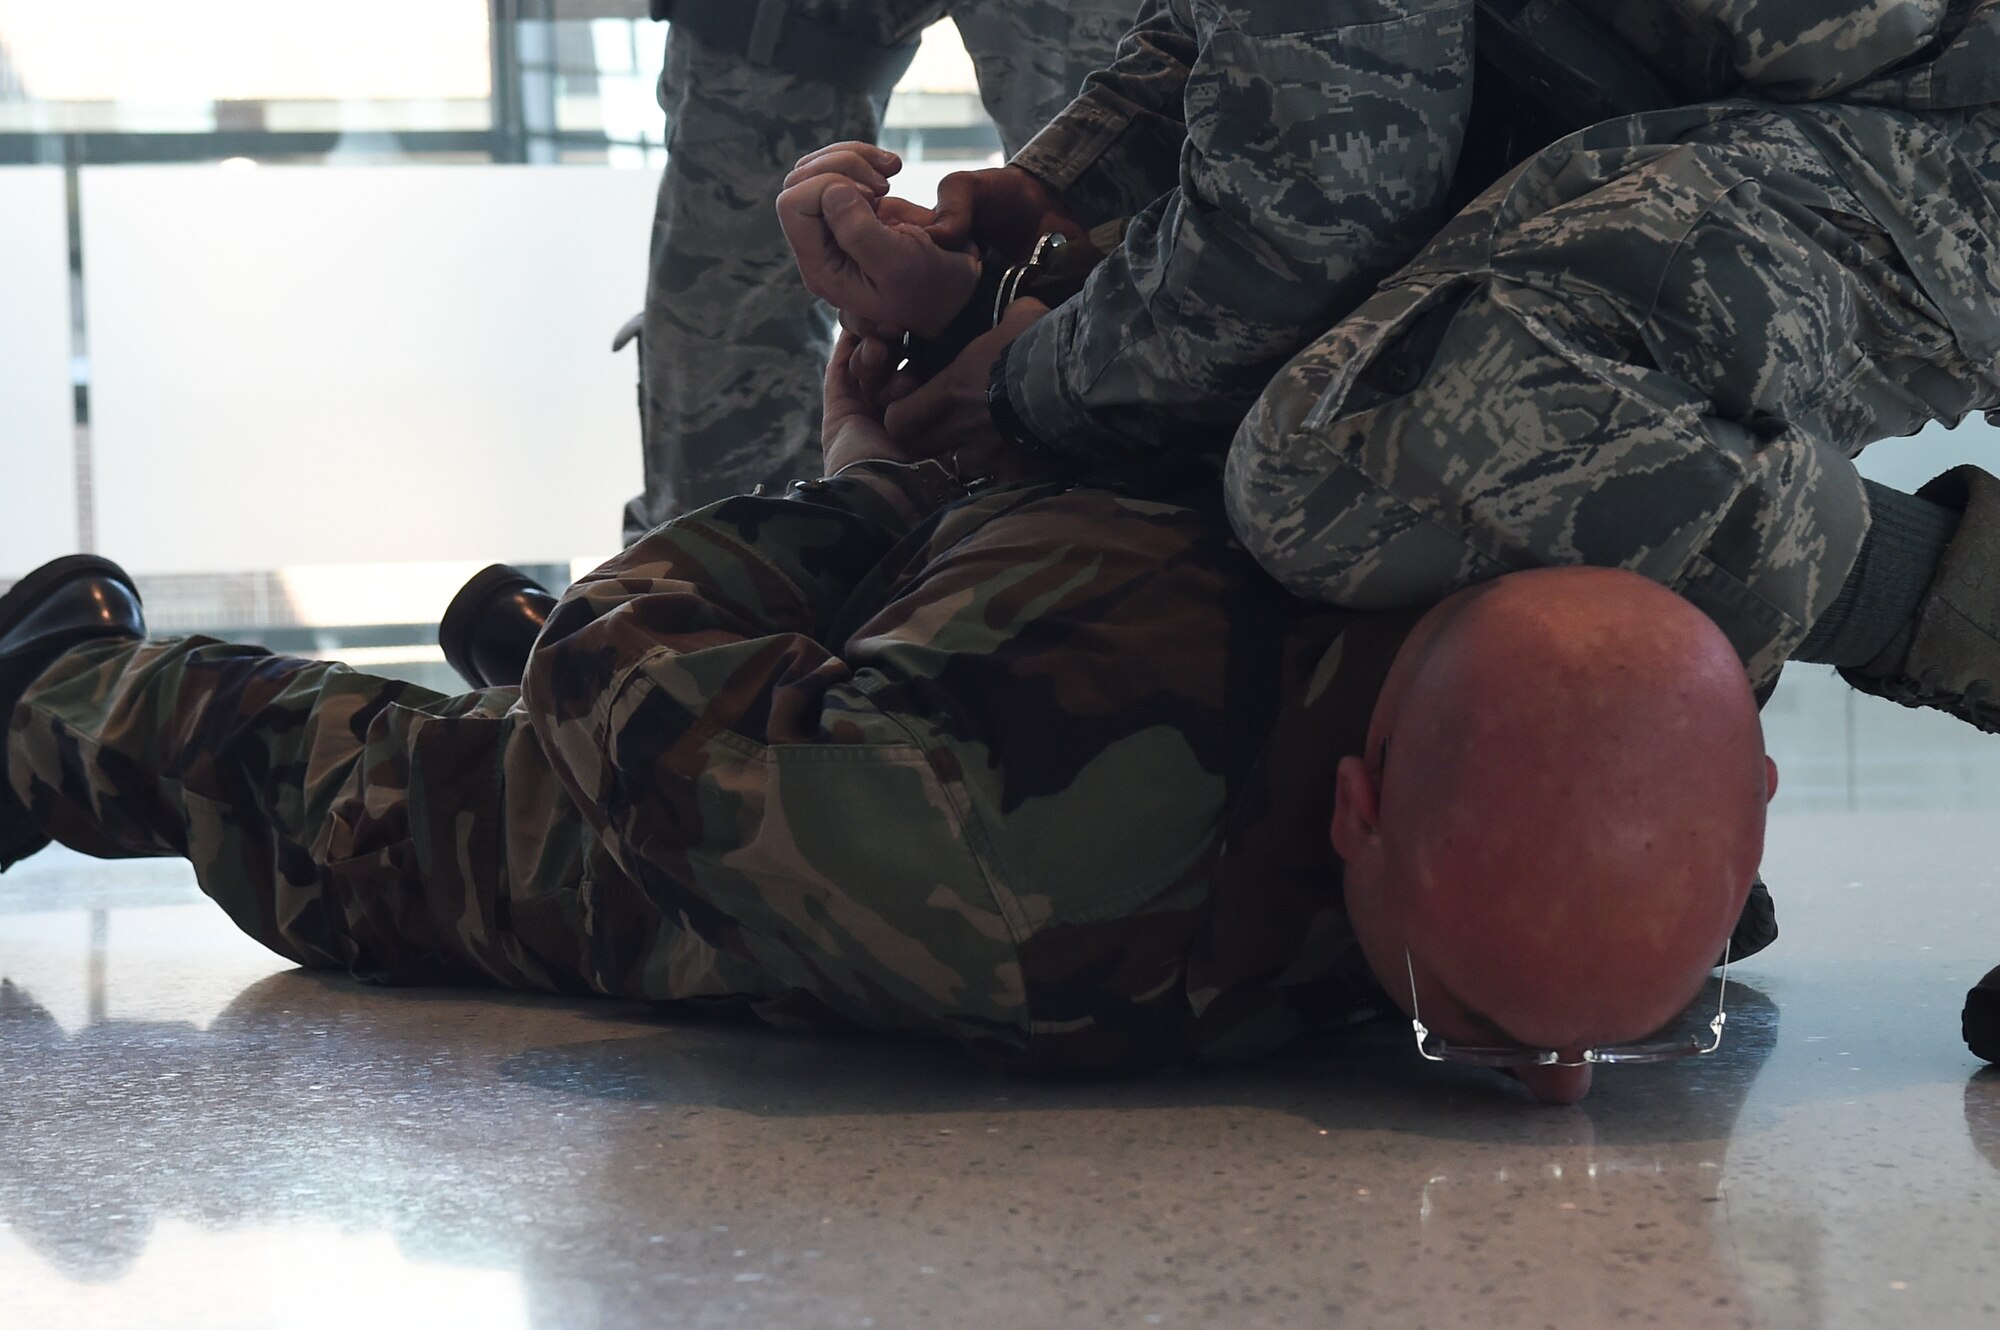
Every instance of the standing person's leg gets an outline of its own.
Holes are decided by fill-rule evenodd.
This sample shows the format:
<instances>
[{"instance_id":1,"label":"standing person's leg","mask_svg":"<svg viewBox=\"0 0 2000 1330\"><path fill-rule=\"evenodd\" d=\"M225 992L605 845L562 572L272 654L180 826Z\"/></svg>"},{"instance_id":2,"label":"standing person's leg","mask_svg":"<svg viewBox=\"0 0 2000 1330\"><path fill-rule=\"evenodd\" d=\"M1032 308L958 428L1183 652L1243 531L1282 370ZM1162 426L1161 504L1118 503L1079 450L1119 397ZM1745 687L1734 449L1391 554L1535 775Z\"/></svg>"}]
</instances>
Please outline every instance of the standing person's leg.
<instances>
[{"instance_id":1,"label":"standing person's leg","mask_svg":"<svg viewBox=\"0 0 2000 1330\"><path fill-rule=\"evenodd\" d=\"M14 710L3 759L12 792L45 834L100 857L179 856L189 859L203 888L247 934L292 961L391 982L493 985L532 990L665 997L703 977L686 969L664 975L664 957L693 962L697 948L618 871L551 772L511 688L446 698L409 684L205 639L147 642L128 639L88 642L66 651L33 681Z\"/></svg>"},{"instance_id":2,"label":"standing person's leg","mask_svg":"<svg viewBox=\"0 0 2000 1330\"><path fill-rule=\"evenodd\" d=\"M1006 156L1012 156L1074 98L1087 74L1108 64L1116 45L1136 16L1138 0L964 0L952 6L951 15L974 65L983 104L997 126Z\"/></svg>"},{"instance_id":3,"label":"standing person's leg","mask_svg":"<svg viewBox=\"0 0 2000 1330\"><path fill-rule=\"evenodd\" d=\"M655 211L644 316L643 492L627 505L623 531L627 542L677 514L764 483L806 476L815 470L820 368L831 344L832 315L804 291L770 206L792 164L808 150L843 137L875 137L880 108L718 50L675 25L671 27L659 96L668 121L667 157Z\"/></svg>"},{"instance_id":4,"label":"standing person's leg","mask_svg":"<svg viewBox=\"0 0 2000 1330\"><path fill-rule=\"evenodd\" d=\"M1837 597L1869 531L1869 502L1848 458L1869 442L2000 402L1992 344L2000 334L2000 273L1980 227L2000 215L2000 175L1978 118L1733 103L1613 121L1557 143L1494 186L1381 292L1282 371L1237 435L1227 474L1232 521L1266 567L1300 594L1361 608L1420 603L1514 568L1579 563L1630 567L1687 595L1726 629L1756 679L1770 677ZM1843 116L1871 125L1914 171L1893 198L1861 181L1869 146L1842 128Z\"/></svg>"},{"instance_id":5,"label":"standing person's leg","mask_svg":"<svg viewBox=\"0 0 2000 1330\"><path fill-rule=\"evenodd\" d=\"M882 87L866 92L757 62L695 36L686 23L671 24L659 94L668 121L667 154L653 225L644 321L643 492L627 505L623 527L627 544L669 517L764 484L817 475L821 377L831 344L834 315L806 293L775 217L774 200L796 159L832 141L877 138L896 64L884 66ZM907 37L883 40L890 50L920 31L924 15L915 17ZM859 40L873 42L875 27L861 24Z\"/></svg>"}]
</instances>

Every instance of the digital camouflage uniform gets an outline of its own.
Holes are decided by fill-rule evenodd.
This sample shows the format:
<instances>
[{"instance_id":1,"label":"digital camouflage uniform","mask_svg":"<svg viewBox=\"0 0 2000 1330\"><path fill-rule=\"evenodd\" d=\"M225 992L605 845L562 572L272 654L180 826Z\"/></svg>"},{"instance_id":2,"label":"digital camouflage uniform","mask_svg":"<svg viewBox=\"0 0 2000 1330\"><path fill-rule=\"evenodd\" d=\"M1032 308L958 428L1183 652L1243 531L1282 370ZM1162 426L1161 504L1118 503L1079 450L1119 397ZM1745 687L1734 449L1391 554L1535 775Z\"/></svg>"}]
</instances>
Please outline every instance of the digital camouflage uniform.
<instances>
[{"instance_id":1,"label":"digital camouflage uniform","mask_svg":"<svg viewBox=\"0 0 2000 1330\"><path fill-rule=\"evenodd\" d=\"M645 312L644 492L628 505L624 530L628 542L666 518L768 482L817 475L821 375L832 342L833 315L807 295L775 217L773 201L798 157L834 141L878 138L888 90L861 91L783 71L698 40L678 22L670 25L659 96L668 121L668 156L655 214ZM1105 61L1129 22L1137 0L800 0L799 13L830 22L881 48L911 47L929 24L951 16L972 58L983 102L1011 152L1068 103L1087 74ZM752 0L678 0L683 9Z\"/></svg>"},{"instance_id":2,"label":"digital camouflage uniform","mask_svg":"<svg viewBox=\"0 0 2000 1330\"><path fill-rule=\"evenodd\" d=\"M1131 215L1124 246L1097 269L1082 292L1017 338L1004 361L1005 392L1023 427L1054 450L1101 461L1178 444L1223 447L1257 394L1288 359L1356 305L1443 223L1471 94L1471 0L1299 0L1230 4L1207 0L1148 0L1112 66L1089 79L1081 96L1012 161L1051 185L1069 213L1086 226Z\"/></svg>"},{"instance_id":3,"label":"digital camouflage uniform","mask_svg":"<svg viewBox=\"0 0 2000 1330\"><path fill-rule=\"evenodd\" d=\"M567 592L534 652L523 686L452 698L326 664L200 639L82 644L57 659L15 709L7 752L12 787L51 834L93 855L186 855L205 889L247 933L290 959L393 982L483 984L642 999L745 999L766 1016L944 1035L1033 1067L1099 1070L1255 1054L1380 1001L1346 923L1328 831L1336 759L1361 750L1375 693L1411 619L1304 607L1273 585L1227 532L1212 469L1029 484L958 501L940 466L865 463L789 497L735 498L660 528Z\"/></svg>"},{"instance_id":4,"label":"digital camouflage uniform","mask_svg":"<svg viewBox=\"0 0 2000 1330\"><path fill-rule=\"evenodd\" d=\"M1812 6L1782 0L1588 1L1690 105L1612 121L1559 140L1492 187L1362 307L1296 358L1265 392L1235 440L1226 480L1231 519L1264 565L1297 593L1357 608L1431 603L1456 587L1520 567L1581 563L1629 567L1676 589L1717 619L1760 682L1771 677L1838 592L1868 528L1867 502L1849 459L1870 442L2000 402L2000 0L1836 0Z\"/></svg>"}]
</instances>

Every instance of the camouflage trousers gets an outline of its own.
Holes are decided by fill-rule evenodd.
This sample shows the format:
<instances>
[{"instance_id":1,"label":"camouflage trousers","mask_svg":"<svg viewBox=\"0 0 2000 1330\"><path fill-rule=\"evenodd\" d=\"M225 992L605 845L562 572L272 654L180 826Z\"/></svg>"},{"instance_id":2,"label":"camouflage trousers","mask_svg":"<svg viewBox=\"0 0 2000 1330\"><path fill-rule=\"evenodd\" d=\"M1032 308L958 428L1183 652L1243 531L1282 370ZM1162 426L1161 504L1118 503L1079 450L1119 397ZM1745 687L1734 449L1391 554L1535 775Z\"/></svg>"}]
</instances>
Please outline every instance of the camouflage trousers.
<instances>
[{"instance_id":1,"label":"camouflage trousers","mask_svg":"<svg viewBox=\"0 0 2000 1330\"><path fill-rule=\"evenodd\" d=\"M1263 565L1297 594L1359 609L1415 605L1516 568L1556 564L1626 566L1680 591L1723 626L1758 681L1769 679L1841 588L1869 524L1865 496L1850 459L1869 443L2000 402L2000 112L1920 114L1844 105L1779 106L1739 101L1640 115L1594 127L1553 144L1491 187L1361 308L1293 360L1264 393L1234 440L1226 480L1231 521Z\"/></svg>"},{"instance_id":2,"label":"camouflage trousers","mask_svg":"<svg viewBox=\"0 0 2000 1330\"><path fill-rule=\"evenodd\" d=\"M877 139L887 101L751 63L670 27L659 98L668 118L668 158L656 205L644 317L643 492L626 506L626 542L672 516L766 483L817 476L821 377L835 328L832 311L805 293L771 204L797 158L832 141ZM1133 16L1137 0L855 0L852 23L881 45L904 45L939 18L951 16L971 54L983 101L1010 155L1070 101L1085 76L1105 62Z\"/></svg>"},{"instance_id":3,"label":"camouflage trousers","mask_svg":"<svg viewBox=\"0 0 2000 1330\"><path fill-rule=\"evenodd\" d=\"M329 663L274 656L256 648L192 638L148 643L97 641L70 650L36 681L14 713L7 768L16 793L57 840L98 857L183 856L205 890L248 935L299 965L343 969L380 982L465 984L651 999L740 991L726 961L666 920L617 867L556 779L512 688L451 697Z\"/></svg>"}]
</instances>

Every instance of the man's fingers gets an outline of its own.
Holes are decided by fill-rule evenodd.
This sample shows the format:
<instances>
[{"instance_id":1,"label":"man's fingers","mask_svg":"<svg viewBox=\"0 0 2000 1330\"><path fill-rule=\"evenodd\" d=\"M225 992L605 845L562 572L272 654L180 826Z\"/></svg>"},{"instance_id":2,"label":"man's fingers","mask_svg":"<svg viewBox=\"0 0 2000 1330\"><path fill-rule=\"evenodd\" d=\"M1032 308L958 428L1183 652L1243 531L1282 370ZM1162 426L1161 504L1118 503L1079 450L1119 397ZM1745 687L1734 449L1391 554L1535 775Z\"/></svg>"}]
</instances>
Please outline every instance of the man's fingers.
<instances>
[{"instance_id":1,"label":"man's fingers","mask_svg":"<svg viewBox=\"0 0 2000 1330\"><path fill-rule=\"evenodd\" d=\"M854 380L864 392L879 401L885 383L894 369L898 359L898 352L882 339L870 337L857 340L843 334L842 342L855 341L847 367Z\"/></svg>"},{"instance_id":2,"label":"man's fingers","mask_svg":"<svg viewBox=\"0 0 2000 1330\"><path fill-rule=\"evenodd\" d=\"M877 390L877 399L887 407L903 400L923 386L925 380L907 369L896 373Z\"/></svg>"},{"instance_id":3,"label":"man's fingers","mask_svg":"<svg viewBox=\"0 0 2000 1330\"><path fill-rule=\"evenodd\" d=\"M776 204L780 227L794 255L805 286L815 295L843 305L838 283L845 277L852 264L835 240L822 214L822 195L833 185L853 195L855 187L839 177L828 177L823 180L808 180L781 193Z\"/></svg>"},{"instance_id":4,"label":"man's fingers","mask_svg":"<svg viewBox=\"0 0 2000 1330\"><path fill-rule=\"evenodd\" d=\"M836 426L841 419L865 407L869 390L859 379L855 371L855 357L861 340L847 334L837 337L824 377L823 392L824 420L827 427Z\"/></svg>"},{"instance_id":5,"label":"man's fingers","mask_svg":"<svg viewBox=\"0 0 2000 1330\"><path fill-rule=\"evenodd\" d=\"M957 248L965 244L970 237L980 186L974 174L961 172L946 176L939 184L934 220L927 228L933 239L943 247Z\"/></svg>"},{"instance_id":6,"label":"man's fingers","mask_svg":"<svg viewBox=\"0 0 2000 1330\"><path fill-rule=\"evenodd\" d=\"M821 197L821 211L836 243L863 270L881 272L896 264L903 253L896 233L881 221L857 189L837 183Z\"/></svg>"},{"instance_id":7,"label":"man's fingers","mask_svg":"<svg viewBox=\"0 0 2000 1330\"><path fill-rule=\"evenodd\" d=\"M836 313L839 325L843 330L861 338L876 338L884 340L893 340L900 335L898 331L849 309L837 309Z\"/></svg>"},{"instance_id":8,"label":"man's fingers","mask_svg":"<svg viewBox=\"0 0 2000 1330\"><path fill-rule=\"evenodd\" d=\"M867 168L884 177L896 174L903 164L897 154L863 141L843 141L817 149L798 159L784 183L788 185L817 172L819 165L829 158L842 157L851 158L866 164Z\"/></svg>"},{"instance_id":9,"label":"man's fingers","mask_svg":"<svg viewBox=\"0 0 2000 1330\"><path fill-rule=\"evenodd\" d=\"M841 176L853 181L878 196L886 192L888 185L888 177L869 160L856 153L842 151L828 153L816 159L808 166L796 167L785 179L785 188L821 176Z\"/></svg>"},{"instance_id":10,"label":"man's fingers","mask_svg":"<svg viewBox=\"0 0 2000 1330\"><path fill-rule=\"evenodd\" d=\"M864 140L841 141L818 148L800 158L793 168L801 167L828 155L839 153L850 153L868 158L880 169L887 174L894 174L901 169L902 159L894 152Z\"/></svg>"},{"instance_id":11,"label":"man's fingers","mask_svg":"<svg viewBox=\"0 0 2000 1330\"><path fill-rule=\"evenodd\" d=\"M838 173L807 177L781 191L777 197L776 206L781 218L790 215L811 219L815 224L821 223L829 194L840 192L860 200L864 209L870 206L852 181Z\"/></svg>"},{"instance_id":12,"label":"man's fingers","mask_svg":"<svg viewBox=\"0 0 2000 1330\"><path fill-rule=\"evenodd\" d=\"M889 195L878 200L876 204L877 216L886 223L911 225L920 228L928 227L936 221L936 214L934 210L899 196Z\"/></svg>"},{"instance_id":13,"label":"man's fingers","mask_svg":"<svg viewBox=\"0 0 2000 1330\"><path fill-rule=\"evenodd\" d=\"M850 365L866 344L864 339L844 331L836 337L829 361L830 368L842 372L848 372Z\"/></svg>"},{"instance_id":14,"label":"man's fingers","mask_svg":"<svg viewBox=\"0 0 2000 1330\"><path fill-rule=\"evenodd\" d=\"M936 431L951 415L952 399L943 389L942 385L934 381L908 392L889 405L884 415L884 423L891 437L907 447L920 448L927 436Z\"/></svg>"}]
</instances>

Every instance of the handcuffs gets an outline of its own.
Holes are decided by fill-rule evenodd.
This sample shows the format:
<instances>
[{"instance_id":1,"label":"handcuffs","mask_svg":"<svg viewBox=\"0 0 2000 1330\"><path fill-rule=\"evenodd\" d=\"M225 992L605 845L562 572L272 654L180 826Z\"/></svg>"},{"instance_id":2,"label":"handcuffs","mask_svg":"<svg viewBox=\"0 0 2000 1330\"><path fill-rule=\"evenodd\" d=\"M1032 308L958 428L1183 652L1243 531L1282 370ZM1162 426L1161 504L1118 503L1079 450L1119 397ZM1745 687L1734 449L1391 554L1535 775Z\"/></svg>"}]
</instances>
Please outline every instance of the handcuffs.
<instances>
[{"instance_id":1,"label":"handcuffs","mask_svg":"<svg viewBox=\"0 0 2000 1330\"><path fill-rule=\"evenodd\" d=\"M1033 298L1053 308L1080 292L1092 270L1122 242L1127 220L1119 218L1072 239L1054 231L1040 236L1024 262L1007 266L991 251L984 255L980 282L951 321L932 339L906 332L902 349L909 367L928 377L948 366L971 341L999 324L1008 306L1018 298Z\"/></svg>"},{"instance_id":2,"label":"handcuffs","mask_svg":"<svg viewBox=\"0 0 2000 1330\"><path fill-rule=\"evenodd\" d=\"M1024 262L1003 267L991 251L984 258L980 282L948 325L931 339L906 332L902 349L907 367L928 379L953 362L973 340L998 325L1013 300L1031 297L1053 308L1080 292L1092 271L1124 238L1126 218L1102 224L1078 238L1051 231L1038 238ZM1051 453L1051 448L1028 428L1006 393L1005 354L994 359L986 391L987 408L997 430L1008 442L1032 452ZM979 481L963 479L954 450L946 470L970 486Z\"/></svg>"}]
</instances>

